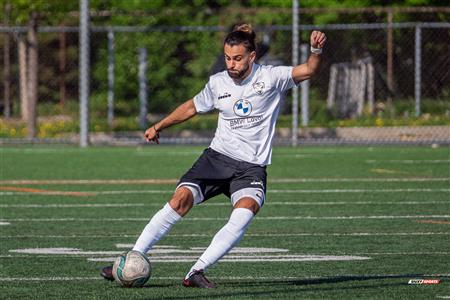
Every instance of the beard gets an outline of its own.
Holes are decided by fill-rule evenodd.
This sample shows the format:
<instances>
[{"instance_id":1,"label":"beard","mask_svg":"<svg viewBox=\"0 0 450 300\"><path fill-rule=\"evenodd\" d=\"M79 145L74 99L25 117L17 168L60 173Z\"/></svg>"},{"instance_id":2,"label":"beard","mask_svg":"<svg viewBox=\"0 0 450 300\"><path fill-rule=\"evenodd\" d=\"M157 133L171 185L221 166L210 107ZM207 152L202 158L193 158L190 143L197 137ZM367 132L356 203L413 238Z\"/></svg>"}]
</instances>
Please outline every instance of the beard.
<instances>
[{"instance_id":1,"label":"beard","mask_svg":"<svg viewBox=\"0 0 450 300\"><path fill-rule=\"evenodd\" d=\"M249 65L247 65L244 69L240 71L236 70L227 69L227 72L229 76L233 79L243 79L245 75L249 68Z\"/></svg>"}]
</instances>

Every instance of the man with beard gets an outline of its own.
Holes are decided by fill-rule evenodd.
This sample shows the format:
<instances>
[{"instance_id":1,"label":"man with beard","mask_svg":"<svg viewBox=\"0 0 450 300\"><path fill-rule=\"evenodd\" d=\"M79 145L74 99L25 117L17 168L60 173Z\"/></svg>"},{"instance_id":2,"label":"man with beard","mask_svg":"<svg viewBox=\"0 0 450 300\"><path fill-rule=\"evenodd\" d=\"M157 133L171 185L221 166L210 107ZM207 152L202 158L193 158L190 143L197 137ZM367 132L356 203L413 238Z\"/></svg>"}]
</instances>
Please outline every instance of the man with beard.
<instances>
[{"instance_id":1,"label":"man with beard","mask_svg":"<svg viewBox=\"0 0 450 300\"><path fill-rule=\"evenodd\" d=\"M219 111L218 127L210 145L180 180L173 195L166 205L154 215L139 237L133 249L145 254L170 230L172 226L186 215L192 207L220 194L224 194L230 198L233 210L227 224L217 232L209 246L188 272L183 282L184 287L215 288L214 284L207 279L204 274L205 270L230 251L241 239L252 220L264 203L266 191L266 166L271 163L272 145L276 122L283 93L300 82L308 79L318 71L321 60L322 49L326 41L325 33L314 31L310 35L311 54L306 63L295 66L264 66L255 63L256 54L255 33L246 26L244 30L237 30L228 34L224 42L224 57L227 69L210 77L209 81L201 92L178 107L166 117L145 131L146 141L159 143L159 133L164 129L187 120L199 113L204 113L215 109ZM112 280L112 266L104 267L101 275L107 279Z\"/></svg>"}]
</instances>

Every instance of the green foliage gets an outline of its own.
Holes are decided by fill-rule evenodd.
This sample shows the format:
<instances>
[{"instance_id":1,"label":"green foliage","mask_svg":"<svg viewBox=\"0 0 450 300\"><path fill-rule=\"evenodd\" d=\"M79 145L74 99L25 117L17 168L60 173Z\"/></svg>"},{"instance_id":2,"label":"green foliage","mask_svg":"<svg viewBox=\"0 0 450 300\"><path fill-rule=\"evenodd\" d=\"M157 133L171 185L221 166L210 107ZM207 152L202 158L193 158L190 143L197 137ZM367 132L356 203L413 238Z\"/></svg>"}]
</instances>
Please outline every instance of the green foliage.
<instances>
[{"instance_id":1,"label":"green foliage","mask_svg":"<svg viewBox=\"0 0 450 300\"><path fill-rule=\"evenodd\" d=\"M327 128L346 127L378 127L401 126L421 126L444 125L450 126L450 104L446 101L423 100L421 109L422 113L420 117L415 117L414 102L397 100L391 105L377 105L384 108L373 115L366 112L362 117L355 119L337 119L327 110L324 101L313 100L310 104L310 122L308 127L323 127ZM90 99L90 132L109 132L142 131L139 126L138 113L130 108L138 107L139 103L129 103L137 100L127 100L118 101L118 106L114 109L124 114L115 116L112 129L107 122L107 102L105 94L98 94ZM72 102L65 106L48 103L40 105L38 114L41 116L38 123L38 137L44 138L61 137L77 133L79 129L79 120L78 105ZM175 134L184 130L205 131L212 131L216 128L218 113L212 113L203 115L198 115L187 121L165 130L169 134ZM22 121L0 119L0 137L18 138L26 136L26 124ZM277 128L290 128L292 124L292 115L280 115L277 124ZM161 116L150 115L151 122L159 120Z\"/></svg>"},{"instance_id":2,"label":"green foliage","mask_svg":"<svg viewBox=\"0 0 450 300\"><path fill-rule=\"evenodd\" d=\"M28 22L29 15L33 10L41 14L41 18L45 18L47 25L58 25L62 21L67 18L67 13L71 11L75 11L79 9L78 1L41 0L34 1L26 0L4 0L5 4L9 2L12 6L12 16L11 14L12 21L11 23L18 25L24 25ZM51 18L48 18L47 15L51 15ZM3 10L3 4L2 7Z\"/></svg>"},{"instance_id":3,"label":"green foliage","mask_svg":"<svg viewBox=\"0 0 450 300\"><path fill-rule=\"evenodd\" d=\"M145 47L148 51L148 81L149 109L150 113L167 113L181 103L198 93L207 82L210 68L222 51L223 32L165 32L127 33L115 32L115 113L118 118L129 118L138 114L139 107L138 94L138 48ZM245 20L256 27L270 25L290 25L292 16L289 10L293 2L285 0L249 0L245 1L217 0L174 1L162 0L149 1L145 0L90 0L91 11L107 10L113 13L108 17L92 16L92 25L162 26L181 25L221 25L226 28L237 21ZM39 0L35 1L23 0L9 0L13 7L10 24L26 25L30 12L37 11L41 14L40 26L62 24L76 26L78 22L78 16L69 12L77 12L79 8L79 1ZM45 102L59 103L58 34L39 34L40 63L39 86L40 105ZM92 113L100 118L106 118L106 103L108 55L106 34L91 32L91 100L95 109ZM335 36L330 32L329 46L336 51L335 55L341 59L350 59L350 49L363 53L369 52L385 58L385 49L384 36L373 39L361 31L349 31ZM434 0L412 0L396 1L374 0L339 1L323 0L305 0L300 3L302 8L316 7L333 8L364 7L389 5L400 6L432 5L439 6L446 3ZM78 95L78 38L76 34L67 34L67 64L65 74L68 102L77 101ZM351 22L384 22L387 14L342 14L330 12L326 13L301 15L301 24L315 24ZM287 64L291 62L290 55L291 35L284 31L264 33L270 37L270 54ZM439 44L432 40L428 41L424 34L424 57L438 57L437 53L446 53L446 43ZM440 67L444 62L433 59L432 66L424 71L423 78L431 78L434 72L439 78L448 69ZM406 60L396 60L396 73L411 73L411 64ZM426 97L445 98L445 94L440 95L441 86L429 88L424 81L424 90L435 91ZM395 14L395 21L416 21L417 16L410 14ZM262 8L251 13L241 12L240 8ZM322 111L317 118L322 123L326 123L326 114ZM302 32L302 40L306 42L309 38L309 32ZM400 40L401 31L394 31L394 40ZM262 39L264 32L258 30L258 38ZM142 17L135 12L146 13ZM411 90L409 86L399 90ZM282 12L271 10L278 7ZM449 17L438 16L441 20ZM404 52L409 49L397 49ZM323 90L327 84L321 84Z\"/></svg>"}]
</instances>

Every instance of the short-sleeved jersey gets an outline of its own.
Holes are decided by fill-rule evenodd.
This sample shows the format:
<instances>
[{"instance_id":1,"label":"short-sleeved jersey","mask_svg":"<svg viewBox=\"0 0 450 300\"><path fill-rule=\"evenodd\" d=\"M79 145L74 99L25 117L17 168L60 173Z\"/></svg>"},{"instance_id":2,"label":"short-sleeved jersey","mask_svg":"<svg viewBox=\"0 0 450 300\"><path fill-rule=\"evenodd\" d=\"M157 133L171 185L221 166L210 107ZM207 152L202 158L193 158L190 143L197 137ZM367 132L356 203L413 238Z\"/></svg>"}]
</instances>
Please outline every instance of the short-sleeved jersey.
<instances>
[{"instance_id":1,"label":"short-sleeved jersey","mask_svg":"<svg viewBox=\"0 0 450 300\"><path fill-rule=\"evenodd\" d=\"M271 164L272 143L275 132L275 126L284 92L296 85L292 77L292 67L284 66L266 66L253 64L251 74L239 84L235 83L225 70L210 77L209 81L201 92L194 97L194 104L198 113L203 113L215 109L219 110L218 126L210 146L214 150L235 159L264 166Z\"/></svg>"}]
</instances>

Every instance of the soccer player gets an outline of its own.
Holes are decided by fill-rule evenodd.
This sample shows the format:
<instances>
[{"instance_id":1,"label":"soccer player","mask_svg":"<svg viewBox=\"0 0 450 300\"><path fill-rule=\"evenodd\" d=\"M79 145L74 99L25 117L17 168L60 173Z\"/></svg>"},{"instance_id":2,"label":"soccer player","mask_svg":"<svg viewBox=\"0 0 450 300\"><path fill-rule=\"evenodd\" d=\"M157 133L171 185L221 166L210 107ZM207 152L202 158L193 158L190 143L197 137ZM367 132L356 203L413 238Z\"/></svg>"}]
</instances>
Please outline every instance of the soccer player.
<instances>
[{"instance_id":1,"label":"soccer player","mask_svg":"<svg viewBox=\"0 0 450 300\"><path fill-rule=\"evenodd\" d=\"M268 66L256 64L255 32L247 30L230 32L225 38L223 51L227 69L210 77L208 82L201 92L178 107L166 117L146 130L145 137L147 141L159 143L160 132L173 125L186 121L198 113L204 113L215 109L219 111L218 126L211 144L198 159L187 173L182 176L173 195L166 205L154 215L137 240L133 250L146 254L192 207L220 194L224 194L230 198L233 210L227 224L216 233L208 247L188 272L183 282L184 287L215 288L214 284L205 277L204 272L232 249L243 236L247 228L264 203L266 191L266 166L271 163L272 143L275 132L275 126L283 93L300 82L308 79L318 71L320 65L322 49L326 41L326 35L319 31L313 31L310 36L311 54L306 63L295 66ZM101 276L112 281L112 266L103 268Z\"/></svg>"}]
</instances>

